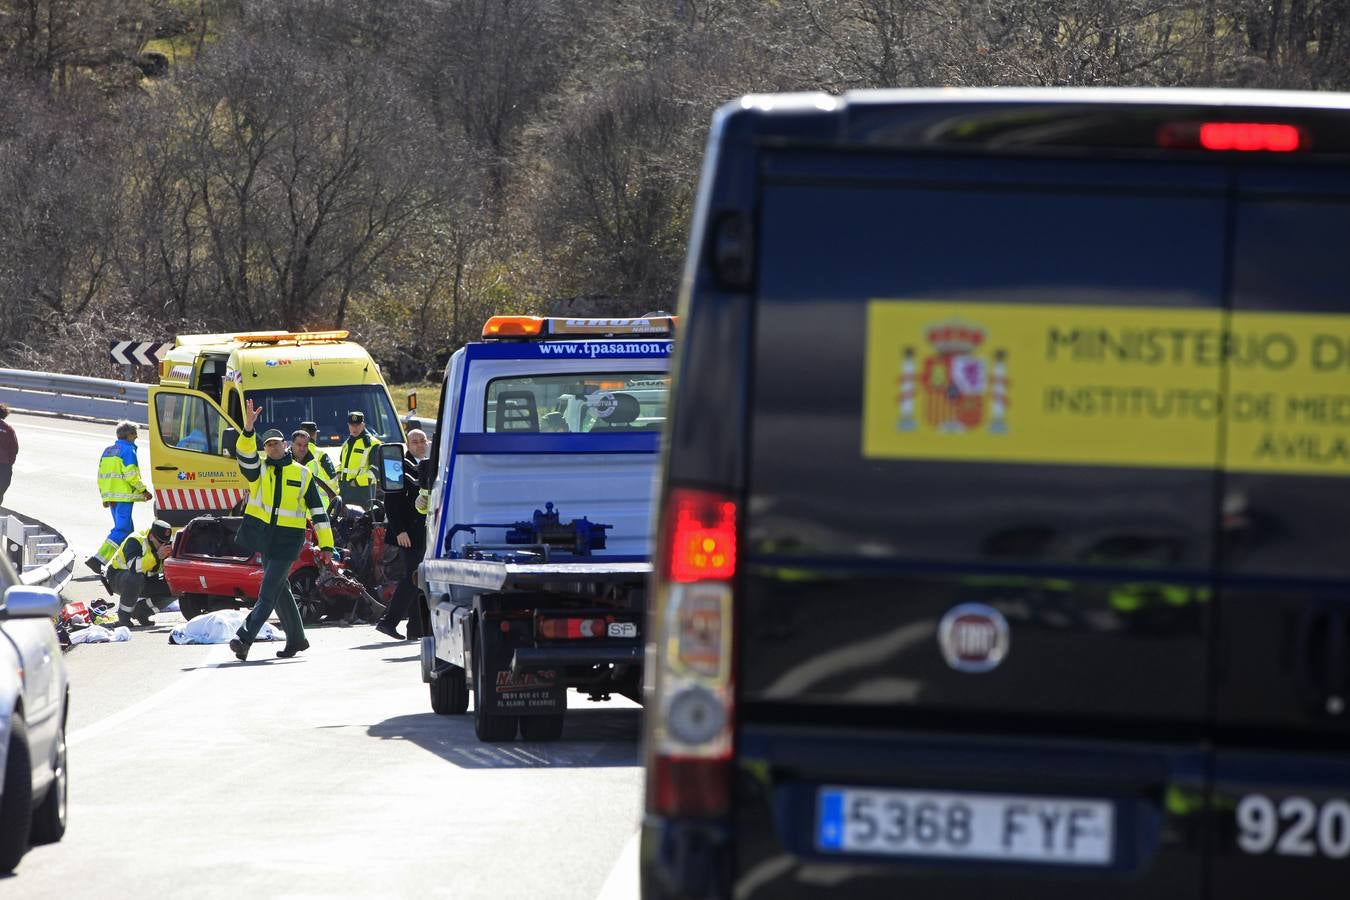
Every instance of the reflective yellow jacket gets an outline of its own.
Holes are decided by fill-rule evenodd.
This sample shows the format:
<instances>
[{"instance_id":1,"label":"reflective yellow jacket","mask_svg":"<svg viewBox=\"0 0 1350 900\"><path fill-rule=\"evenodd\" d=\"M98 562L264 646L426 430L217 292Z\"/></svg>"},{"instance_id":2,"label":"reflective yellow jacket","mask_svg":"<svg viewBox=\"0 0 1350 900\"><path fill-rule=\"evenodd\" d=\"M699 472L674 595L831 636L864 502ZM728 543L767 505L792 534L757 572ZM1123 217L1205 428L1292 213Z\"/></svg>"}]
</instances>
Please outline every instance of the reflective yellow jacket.
<instances>
[{"instance_id":1,"label":"reflective yellow jacket","mask_svg":"<svg viewBox=\"0 0 1350 900\"><path fill-rule=\"evenodd\" d=\"M338 493L337 476L337 471L331 459L324 453L318 452L311 448L307 459L301 464L323 483L329 487L334 493Z\"/></svg>"},{"instance_id":2,"label":"reflective yellow jacket","mask_svg":"<svg viewBox=\"0 0 1350 900\"><path fill-rule=\"evenodd\" d=\"M242 474L251 484L250 497L244 511L245 515L236 539L241 546L262 553L266 559L297 558L305 536L307 520L312 520L320 549L333 549L333 538L325 502L311 472L293 459L289 451L279 460L274 461L258 453L256 437L252 432L243 432L236 441L236 459Z\"/></svg>"},{"instance_id":3,"label":"reflective yellow jacket","mask_svg":"<svg viewBox=\"0 0 1350 900\"><path fill-rule=\"evenodd\" d=\"M154 550L148 538L149 528L134 533L125 538L108 564L110 569L124 569L145 574L153 574L159 570L162 562Z\"/></svg>"},{"instance_id":4,"label":"reflective yellow jacket","mask_svg":"<svg viewBox=\"0 0 1350 900\"><path fill-rule=\"evenodd\" d=\"M369 456L372 449L382 443L367 432L355 438L349 436L342 445L341 454L340 481L350 483L363 487L369 486L374 480L369 468Z\"/></svg>"},{"instance_id":5,"label":"reflective yellow jacket","mask_svg":"<svg viewBox=\"0 0 1350 900\"><path fill-rule=\"evenodd\" d=\"M120 439L104 450L99 462L97 479L101 497L104 502L131 502L143 500L146 489L139 472L136 445L131 441Z\"/></svg>"}]
</instances>

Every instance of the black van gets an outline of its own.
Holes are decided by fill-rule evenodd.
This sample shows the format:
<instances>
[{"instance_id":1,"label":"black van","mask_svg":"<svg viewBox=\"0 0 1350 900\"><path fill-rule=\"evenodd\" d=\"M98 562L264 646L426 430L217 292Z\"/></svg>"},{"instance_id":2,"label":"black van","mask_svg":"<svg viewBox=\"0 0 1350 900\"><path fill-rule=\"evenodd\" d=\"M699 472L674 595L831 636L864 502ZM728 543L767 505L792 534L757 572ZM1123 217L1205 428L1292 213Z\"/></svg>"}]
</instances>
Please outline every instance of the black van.
<instances>
[{"instance_id":1,"label":"black van","mask_svg":"<svg viewBox=\"0 0 1350 900\"><path fill-rule=\"evenodd\" d=\"M644 897L772 898L1347 898L1350 890L1350 96L1257 92L1004 89L746 97L718 112L709 142L682 296L672 417L662 469L658 571L648 652L647 803L641 858Z\"/></svg>"}]
</instances>

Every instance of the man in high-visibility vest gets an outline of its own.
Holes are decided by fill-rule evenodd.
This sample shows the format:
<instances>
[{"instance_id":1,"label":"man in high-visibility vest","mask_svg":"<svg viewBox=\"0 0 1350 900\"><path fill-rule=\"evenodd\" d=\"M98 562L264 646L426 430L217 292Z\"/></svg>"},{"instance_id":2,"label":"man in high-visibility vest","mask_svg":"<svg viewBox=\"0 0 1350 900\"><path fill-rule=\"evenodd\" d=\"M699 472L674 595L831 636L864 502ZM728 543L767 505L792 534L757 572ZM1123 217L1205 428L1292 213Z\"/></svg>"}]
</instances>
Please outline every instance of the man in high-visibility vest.
<instances>
[{"instance_id":1,"label":"man in high-visibility vest","mask_svg":"<svg viewBox=\"0 0 1350 900\"><path fill-rule=\"evenodd\" d=\"M264 455L260 457L253 429L261 410L248 400L245 412L245 428L236 441L236 461L244 477L251 483L250 494L235 543L262 555L263 577L257 602L230 644L237 658L245 661L252 643L275 607L286 635L286 645L276 656L287 659L310 647L305 635L302 620L289 584L290 570L305 543L307 520L312 521L320 549L319 561L325 568L330 564L333 538L323 497L312 473L292 458L282 432L273 428L263 434Z\"/></svg>"},{"instance_id":2,"label":"man in high-visibility vest","mask_svg":"<svg viewBox=\"0 0 1350 900\"><path fill-rule=\"evenodd\" d=\"M167 522L156 520L149 528L127 536L114 553L108 563L107 581L110 589L120 596L116 624L130 626L133 619L145 626L153 625L152 615L159 612L153 601L170 597L167 585L162 578L163 570L162 561L170 554L172 530Z\"/></svg>"},{"instance_id":3,"label":"man in high-visibility vest","mask_svg":"<svg viewBox=\"0 0 1350 900\"><path fill-rule=\"evenodd\" d=\"M139 472L136 443L138 428L136 424L125 420L116 425L116 442L103 450L98 469L98 484L103 504L112 514L113 526L104 542L95 553L86 560L86 565L98 574L103 568L133 530L132 507L133 502L151 500L153 495L145 486Z\"/></svg>"},{"instance_id":4,"label":"man in high-visibility vest","mask_svg":"<svg viewBox=\"0 0 1350 900\"><path fill-rule=\"evenodd\" d=\"M309 469L321 485L325 486L335 494L338 494L337 471L333 462L326 454L313 448L312 436L302 422L302 427L294 431L291 436L291 454L294 460Z\"/></svg>"},{"instance_id":5,"label":"man in high-visibility vest","mask_svg":"<svg viewBox=\"0 0 1350 900\"><path fill-rule=\"evenodd\" d=\"M342 443L340 451L339 486L343 502L364 506L368 506L374 495L374 480L369 467L369 459L372 448L380 445L381 441L367 433L364 414L360 411L351 411L348 415L349 437Z\"/></svg>"}]
</instances>

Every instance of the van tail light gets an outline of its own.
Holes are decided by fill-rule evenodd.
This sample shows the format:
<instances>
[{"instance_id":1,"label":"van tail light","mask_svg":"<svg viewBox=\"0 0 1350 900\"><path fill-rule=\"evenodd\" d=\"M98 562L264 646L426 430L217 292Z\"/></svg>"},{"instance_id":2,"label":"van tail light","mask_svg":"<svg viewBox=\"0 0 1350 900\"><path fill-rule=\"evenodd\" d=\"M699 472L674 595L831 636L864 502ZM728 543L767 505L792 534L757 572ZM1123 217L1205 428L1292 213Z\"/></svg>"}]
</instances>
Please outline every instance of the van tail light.
<instances>
[{"instance_id":1,"label":"van tail light","mask_svg":"<svg viewBox=\"0 0 1350 900\"><path fill-rule=\"evenodd\" d=\"M652 641L648 646L648 672L653 682L647 705L655 714L648 717L647 750L647 811L663 816L716 818L729 813L734 719L734 682L732 666L735 621L733 580L736 573L737 508L730 498L711 492L676 488L669 491L658 547L663 548L660 569L653 594Z\"/></svg>"},{"instance_id":2,"label":"van tail light","mask_svg":"<svg viewBox=\"0 0 1350 900\"><path fill-rule=\"evenodd\" d=\"M667 552L666 560L668 577L675 582L694 582L706 579L729 579L734 574L736 566L736 510L734 502L711 492L696 490L672 489L667 503L666 542Z\"/></svg>"}]
</instances>

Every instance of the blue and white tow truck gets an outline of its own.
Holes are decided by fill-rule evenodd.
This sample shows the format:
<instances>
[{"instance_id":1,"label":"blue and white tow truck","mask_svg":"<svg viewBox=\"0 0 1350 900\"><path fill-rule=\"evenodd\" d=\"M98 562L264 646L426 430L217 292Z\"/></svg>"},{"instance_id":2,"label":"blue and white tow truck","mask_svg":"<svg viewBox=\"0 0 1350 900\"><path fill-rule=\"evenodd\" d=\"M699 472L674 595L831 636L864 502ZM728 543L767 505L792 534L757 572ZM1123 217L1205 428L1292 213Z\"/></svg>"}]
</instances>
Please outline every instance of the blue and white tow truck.
<instances>
[{"instance_id":1,"label":"blue and white tow truck","mask_svg":"<svg viewBox=\"0 0 1350 900\"><path fill-rule=\"evenodd\" d=\"M651 516L662 427L666 416L674 318L656 315L634 319L580 319L498 316L487 321L481 339L454 353L447 366L433 453L425 471L435 472L427 521L427 552L418 577L430 610L433 636L422 639L422 674L437 714L464 714L472 694L475 729L480 740L552 740L561 736L569 688L601 701L616 693L640 702L646 595L652 547Z\"/></svg>"}]
</instances>

